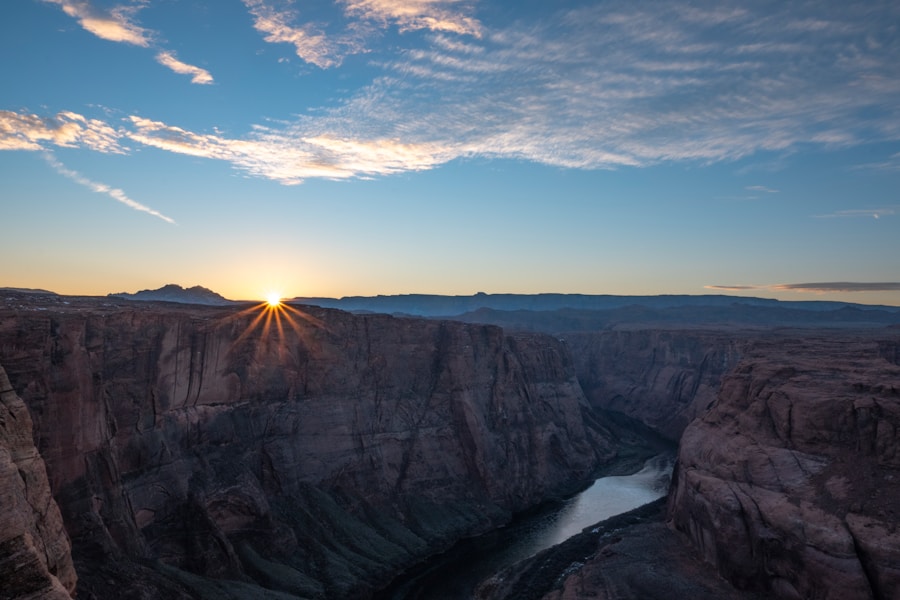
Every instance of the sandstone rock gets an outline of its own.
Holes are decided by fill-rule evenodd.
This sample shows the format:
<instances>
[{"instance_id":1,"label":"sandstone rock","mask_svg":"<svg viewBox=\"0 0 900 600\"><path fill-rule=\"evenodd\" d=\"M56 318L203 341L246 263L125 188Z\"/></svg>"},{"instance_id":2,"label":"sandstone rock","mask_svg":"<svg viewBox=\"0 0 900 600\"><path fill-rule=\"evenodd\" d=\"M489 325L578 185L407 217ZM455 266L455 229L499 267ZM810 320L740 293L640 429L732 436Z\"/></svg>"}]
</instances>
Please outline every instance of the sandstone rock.
<instances>
[{"instance_id":1,"label":"sandstone rock","mask_svg":"<svg viewBox=\"0 0 900 600\"><path fill-rule=\"evenodd\" d=\"M900 493L900 460L897 431L900 424L900 368L885 350L898 342L880 340L874 335L833 334L799 339L779 338L755 343L737 369L725 379L714 408L687 428L682 439L669 510L673 525L687 534L706 559L737 586L759 590L778 598L842 599L893 598L900 596L898 519L896 499Z\"/></svg>"},{"instance_id":2,"label":"sandstone rock","mask_svg":"<svg viewBox=\"0 0 900 600\"><path fill-rule=\"evenodd\" d=\"M28 597L35 600L58 600L71 598L70 593L75 589L76 577L70 553L70 546L57 505L52 498L43 462L32 441L32 422L25 404L15 393L4 370L0 365L0 600Z\"/></svg>"},{"instance_id":3,"label":"sandstone rock","mask_svg":"<svg viewBox=\"0 0 900 600\"><path fill-rule=\"evenodd\" d=\"M687 424L705 412L713 402L723 379L739 362L743 347L759 333L744 331L654 330L622 330L566 333L565 340L574 357L577 375L590 404L597 409L617 411L641 421L674 441L678 440Z\"/></svg>"},{"instance_id":4,"label":"sandstone rock","mask_svg":"<svg viewBox=\"0 0 900 600\"><path fill-rule=\"evenodd\" d=\"M250 308L73 305L36 312L0 312L0 357L34 417L37 441L69 532L80 577L79 597L101 598L115 588L122 597L217 597L219 578L237 580L247 597L361 598L412 563L458 538L504 523L514 512L574 489L616 452L601 423L584 417L589 410L567 351L555 338L538 335L507 336L497 327L352 314L313 308L272 313Z\"/></svg>"}]
</instances>

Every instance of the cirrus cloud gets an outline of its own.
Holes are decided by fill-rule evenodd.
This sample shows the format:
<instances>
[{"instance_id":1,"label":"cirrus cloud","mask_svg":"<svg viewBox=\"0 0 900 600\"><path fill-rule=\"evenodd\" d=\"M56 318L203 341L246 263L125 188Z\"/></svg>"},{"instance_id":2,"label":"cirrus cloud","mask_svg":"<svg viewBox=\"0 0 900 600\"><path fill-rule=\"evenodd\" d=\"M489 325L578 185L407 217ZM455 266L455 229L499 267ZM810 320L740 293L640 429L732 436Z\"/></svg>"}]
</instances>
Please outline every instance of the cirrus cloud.
<instances>
[{"instance_id":1,"label":"cirrus cloud","mask_svg":"<svg viewBox=\"0 0 900 600\"><path fill-rule=\"evenodd\" d=\"M406 31L422 29L480 36L482 32L482 25L467 13L472 12L471 2L463 0L338 0L345 8L346 14L384 23L395 22L401 31Z\"/></svg>"},{"instance_id":2,"label":"cirrus cloud","mask_svg":"<svg viewBox=\"0 0 900 600\"><path fill-rule=\"evenodd\" d=\"M333 40L310 24L299 26L291 25L298 18L294 10L279 10L271 3L264 0L242 0L254 19L253 27L265 36L264 40L271 43L285 43L293 45L297 56L307 62L323 68L339 65L341 61L340 48Z\"/></svg>"},{"instance_id":3,"label":"cirrus cloud","mask_svg":"<svg viewBox=\"0 0 900 600\"><path fill-rule=\"evenodd\" d=\"M900 19L900 6L884 2L874 7L834 2L823 12L813 3L775 2L726 7L710 0L657 5L617 1L558 10L531 23L516 22L493 28L481 26L481 37L456 38L447 30L416 36L417 46L372 60L377 75L369 84L331 106L288 121L253 125L247 135L232 138L138 117L114 131L114 142L127 139L173 152L223 160L249 174L291 184L313 177L362 177L431 168L457 158L475 156L513 158L570 168L589 169L648 166L666 162L709 163L734 160L762 152L790 152L803 144L835 149L875 141L900 141L900 40L888 26ZM274 10L268 0L244 0L260 30L276 41L291 42L304 60L322 66L336 66L351 46L341 46L338 39L293 25L294 12ZM29 149L61 143L90 145L87 140L68 140L66 131L51 132L23 121L28 116L8 113L10 124L2 135L7 148ZM449 2L373 2L343 2L346 11L364 18L377 9L383 16L450 10L468 16L469 4ZM894 214L887 210L847 211L822 217L880 216ZM772 187L749 186L749 192L776 193Z\"/></svg>"},{"instance_id":4,"label":"cirrus cloud","mask_svg":"<svg viewBox=\"0 0 900 600\"><path fill-rule=\"evenodd\" d=\"M143 6L119 6L106 11L100 10L86 0L43 0L46 2L59 5L66 14L76 19L84 29L102 39L145 47L149 47L151 40L151 33L133 22L133 15Z\"/></svg>"},{"instance_id":5,"label":"cirrus cloud","mask_svg":"<svg viewBox=\"0 0 900 600\"><path fill-rule=\"evenodd\" d=\"M803 283L781 284L770 286L770 289L778 291L790 291L820 293L841 292L864 292L887 291L900 291L900 282L820 282L818 283Z\"/></svg>"},{"instance_id":6,"label":"cirrus cloud","mask_svg":"<svg viewBox=\"0 0 900 600\"><path fill-rule=\"evenodd\" d=\"M145 145L181 154L226 161L253 175L267 178L288 185L297 184L308 178L342 179L389 174L404 171L428 169L447 160L449 150L437 144L424 146L388 139L358 140L334 138L327 135L316 135L304 137L301 131L283 131L257 127L249 139L234 139L212 134L199 134L160 122L134 116L129 118L135 129L127 133L129 138Z\"/></svg>"},{"instance_id":7,"label":"cirrus cloud","mask_svg":"<svg viewBox=\"0 0 900 600\"><path fill-rule=\"evenodd\" d=\"M149 214L171 224L175 224L174 220L158 211L132 199L122 190L102 183L96 182L85 177L79 173L67 168L54 156L46 151L43 155L45 160L60 174L83 186L88 188L95 192L104 194L132 209Z\"/></svg>"},{"instance_id":8,"label":"cirrus cloud","mask_svg":"<svg viewBox=\"0 0 900 600\"><path fill-rule=\"evenodd\" d=\"M761 285L707 285L703 288L720 291L750 291L754 290L773 291L788 291L820 294L842 292L873 292L900 291L900 282L819 282L817 283L796 283Z\"/></svg>"},{"instance_id":9,"label":"cirrus cloud","mask_svg":"<svg viewBox=\"0 0 900 600\"><path fill-rule=\"evenodd\" d=\"M192 83L199 84L209 84L213 83L213 78L208 71L199 67L185 63L177 59L174 53L169 51L162 51L157 54L156 59L160 64L179 74L192 75Z\"/></svg>"},{"instance_id":10,"label":"cirrus cloud","mask_svg":"<svg viewBox=\"0 0 900 600\"><path fill-rule=\"evenodd\" d=\"M129 6L124 5L105 10L99 9L87 0L43 0L46 2L59 5L66 14L76 19L85 30L104 40L135 45L146 48L152 46L155 34L134 22L134 15L145 6L141 4ZM161 50L156 57L157 62L176 73L192 75L192 83L203 84L213 83L213 79L209 72L201 68L178 60L172 51Z\"/></svg>"},{"instance_id":11,"label":"cirrus cloud","mask_svg":"<svg viewBox=\"0 0 900 600\"><path fill-rule=\"evenodd\" d=\"M816 215L816 218L824 219L839 218L843 219L848 218L872 218L877 220L885 216L892 216L896 214L896 209L891 207L881 207L883 208L861 209L855 209L841 210L826 214Z\"/></svg>"},{"instance_id":12,"label":"cirrus cloud","mask_svg":"<svg viewBox=\"0 0 900 600\"><path fill-rule=\"evenodd\" d=\"M85 147L99 152L124 154L126 150L119 143L121 134L105 122L95 119L89 119L79 114L65 110L52 117L41 117L37 115L0 110L0 150L41 150L48 144L55 146L72 148L77 147Z\"/></svg>"}]
</instances>

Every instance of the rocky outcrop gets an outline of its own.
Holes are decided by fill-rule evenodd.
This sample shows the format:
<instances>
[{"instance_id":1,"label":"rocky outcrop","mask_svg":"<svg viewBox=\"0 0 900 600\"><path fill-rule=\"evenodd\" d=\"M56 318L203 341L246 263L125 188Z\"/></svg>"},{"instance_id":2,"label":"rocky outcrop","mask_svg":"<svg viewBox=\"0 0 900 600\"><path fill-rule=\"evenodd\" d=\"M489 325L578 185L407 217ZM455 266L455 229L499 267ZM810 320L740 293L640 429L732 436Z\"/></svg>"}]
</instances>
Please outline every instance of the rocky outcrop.
<instances>
[{"instance_id":1,"label":"rocky outcrop","mask_svg":"<svg viewBox=\"0 0 900 600\"><path fill-rule=\"evenodd\" d=\"M503 523L515 512L575 488L616 452L601 425L585 416L588 409L566 350L553 338L537 335L507 336L497 327L398 319L382 315L358 316L322 309L265 311L261 308L115 306L85 303L0 314L0 359L34 418L37 442L72 541L79 577L78 597L309 598L363 598L398 571L457 538Z\"/></svg>"},{"instance_id":2,"label":"rocky outcrop","mask_svg":"<svg viewBox=\"0 0 900 600\"><path fill-rule=\"evenodd\" d=\"M0 366L0 599L26 597L36 600L61 600L71 598L70 594L75 588L76 576L71 557L69 543L57 505L52 497L43 462L32 440L32 422L25 405L12 388L4 369Z\"/></svg>"},{"instance_id":3,"label":"rocky outcrop","mask_svg":"<svg viewBox=\"0 0 900 600\"><path fill-rule=\"evenodd\" d=\"M676 330L624 330L565 334L565 341L574 357L576 372L589 403L595 408L623 413L644 423L674 441L679 439L687 424L711 407L724 376L738 364L745 344L760 334L747 331L739 332Z\"/></svg>"},{"instance_id":4,"label":"rocky outcrop","mask_svg":"<svg viewBox=\"0 0 900 600\"><path fill-rule=\"evenodd\" d=\"M756 589L772 597L788 599L888 599L900 597L900 537L897 499L900 495L900 370L896 359L897 335L885 341L873 335L829 335L791 339L778 336L747 349L743 360L725 380L713 409L685 429L668 512L673 523L722 574L739 587Z\"/></svg>"}]
</instances>

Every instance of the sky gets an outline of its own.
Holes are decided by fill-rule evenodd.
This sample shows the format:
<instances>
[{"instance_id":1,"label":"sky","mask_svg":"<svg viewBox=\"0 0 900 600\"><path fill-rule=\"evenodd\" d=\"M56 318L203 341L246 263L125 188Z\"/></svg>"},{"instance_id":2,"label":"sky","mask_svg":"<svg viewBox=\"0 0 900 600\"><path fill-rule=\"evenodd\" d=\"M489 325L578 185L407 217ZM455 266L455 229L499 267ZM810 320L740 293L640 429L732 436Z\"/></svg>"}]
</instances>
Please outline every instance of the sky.
<instances>
[{"instance_id":1,"label":"sky","mask_svg":"<svg viewBox=\"0 0 900 600\"><path fill-rule=\"evenodd\" d=\"M202 285L233 299L258 299L274 291L286 297L429 293L729 294L795 300L837 300L900 306L900 2L890 1L392 0L13 0L0 6L0 287L40 288L78 296L158 288L165 284Z\"/></svg>"}]
</instances>

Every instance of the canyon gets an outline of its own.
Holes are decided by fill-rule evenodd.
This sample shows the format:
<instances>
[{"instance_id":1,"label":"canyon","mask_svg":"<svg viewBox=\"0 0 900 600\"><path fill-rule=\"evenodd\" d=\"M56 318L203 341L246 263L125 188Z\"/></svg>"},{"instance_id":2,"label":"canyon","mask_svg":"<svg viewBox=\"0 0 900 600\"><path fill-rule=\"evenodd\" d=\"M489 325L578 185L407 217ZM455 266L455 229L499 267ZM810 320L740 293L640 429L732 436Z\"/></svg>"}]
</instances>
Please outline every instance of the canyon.
<instances>
[{"instance_id":1,"label":"canyon","mask_svg":"<svg viewBox=\"0 0 900 600\"><path fill-rule=\"evenodd\" d=\"M0 421L0 490L4 512L0 550L1 598L369 598L399 573L459 540L504 525L517 514L581 489L598 473L644 456L651 436L681 443L669 502L584 534L495 577L480 593L485 598L577 598L663 598L670 580L697 597L896 598L900 547L894 503L900 480L896 427L900 426L900 329L888 326L793 329L702 325L551 329L344 312L315 306L286 306L276 311L250 305L209 306L43 295L11 296L0 307L0 357L3 410ZM642 563L667 576L647 579ZM625 564L621 557L637 553L645 560Z\"/></svg>"},{"instance_id":2,"label":"canyon","mask_svg":"<svg viewBox=\"0 0 900 600\"><path fill-rule=\"evenodd\" d=\"M401 570L462 537L502 525L515 513L578 489L619 451L615 435L591 414L562 343L545 335L508 335L496 327L347 313L319 308L222 308L136 303L126 305L48 298L45 304L0 313L0 361L18 398L27 406L34 424L34 444L47 467L45 491L52 490L71 542L79 598L138 597L365 598ZM47 546L64 546L64 542L42 528ZM71 591L75 579L68 574L62 585ZM15 431L16 440L30 437L25 428Z\"/></svg>"},{"instance_id":3,"label":"canyon","mask_svg":"<svg viewBox=\"0 0 900 600\"><path fill-rule=\"evenodd\" d=\"M569 600L577 598L661 599L668 598L891 599L900 597L900 540L896 499L900 490L900 437L900 330L854 331L791 330L749 335L737 345L739 360L723 376L710 405L683 430L668 501L608 521L493 577L480 588L479 600ZM658 395L665 397L673 379L664 377ZM635 413L652 410L657 401L652 399ZM694 368L676 382L697 375Z\"/></svg>"}]
</instances>

